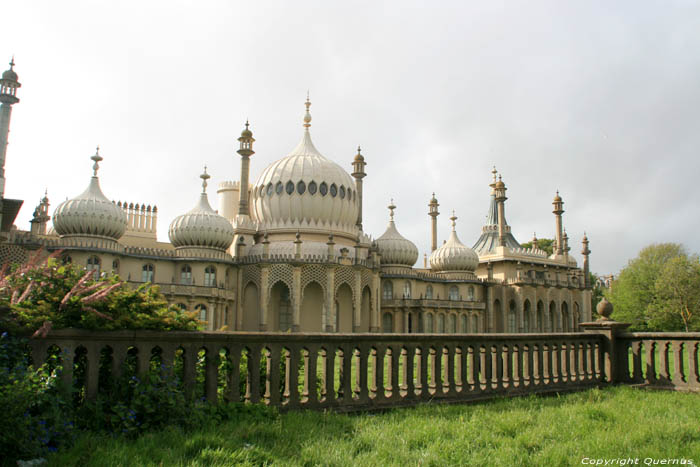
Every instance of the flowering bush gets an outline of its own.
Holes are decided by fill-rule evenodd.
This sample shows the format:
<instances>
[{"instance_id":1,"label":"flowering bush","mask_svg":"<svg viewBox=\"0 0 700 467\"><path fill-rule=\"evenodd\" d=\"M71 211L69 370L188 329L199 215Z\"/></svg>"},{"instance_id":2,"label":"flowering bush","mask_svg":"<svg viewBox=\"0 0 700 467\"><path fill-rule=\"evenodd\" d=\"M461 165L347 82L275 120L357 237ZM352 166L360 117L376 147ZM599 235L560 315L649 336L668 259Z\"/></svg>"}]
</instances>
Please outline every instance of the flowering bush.
<instances>
[{"instance_id":1,"label":"flowering bush","mask_svg":"<svg viewBox=\"0 0 700 467\"><path fill-rule=\"evenodd\" d=\"M16 335L27 335L33 333L37 336L45 336L52 329L72 327L99 330L136 329L165 330L198 330L202 323L196 318L196 312L188 312L174 306L169 306L157 286L145 284L134 290L121 281L118 276L104 274L96 278L94 271L86 271L71 264L60 264L54 254L42 260L40 251L26 264L11 269L5 265L0 272L0 329L9 331Z\"/></svg>"}]
</instances>

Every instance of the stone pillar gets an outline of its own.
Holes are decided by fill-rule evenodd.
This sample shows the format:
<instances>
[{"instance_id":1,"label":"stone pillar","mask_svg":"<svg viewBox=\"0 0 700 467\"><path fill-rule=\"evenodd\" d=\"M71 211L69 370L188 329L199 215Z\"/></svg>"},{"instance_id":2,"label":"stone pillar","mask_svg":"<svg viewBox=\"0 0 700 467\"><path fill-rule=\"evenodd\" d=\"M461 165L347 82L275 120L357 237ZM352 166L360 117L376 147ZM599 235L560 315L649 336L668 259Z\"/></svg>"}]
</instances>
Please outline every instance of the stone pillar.
<instances>
[{"instance_id":1,"label":"stone pillar","mask_svg":"<svg viewBox=\"0 0 700 467\"><path fill-rule=\"evenodd\" d=\"M324 319L325 323L325 332L333 332L337 331L335 328L335 288L335 267L329 267L327 271L327 282L328 286L326 292L326 311Z\"/></svg>"},{"instance_id":2,"label":"stone pillar","mask_svg":"<svg viewBox=\"0 0 700 467\"><path fill-rule=\"evenodd\" d=\"M294 266L292 273L293 284L291 294L292 294L293 314L292 332L300 332L301 294L301 266Z\"/></svg>"},{"instance_id":3,"label":"stone pillar","mask_svg":"<svg viewBox=\"0 0 700 467\"><path fill-rule=\"evenodd\" d=\"M361 311L362 301L361 278L361 272L359 269L355 269L354 273L355 275L355 293L353 297L353 332L359 332L361 328Z\"/></svg>"},{"instance_id":4,"label":"stone pillar","mask_svg":"<svg viewBox=\"0 0 700 467\"><path fill-rule=\"evenodd\" d=\"M268 330L268 316L269 294L269 289L268 285L269 279L269 269L268 265L262 265L261 268L260 295L259 306L260 304L260 312L259 325L260 331L264 332Z\"/></svg>"},{"instance_id":5,"label":"stone pillar","mask_svg":"<svg viewBox=\"0 0 700 467\"><path fill-rule=\"evenodd\" d=\"M235 326L233 330L239 331L243 331L243 303L244 293L242 281L243 281L243 270L239 268L236 273L237 275L236 281L235 306Z\"/></svg>"},{"instance_id":6,"label":"stone pillar","mask_svg":"<svg viewBox=\"0 0 700 467\"><path fill-rule=\"evenodd\" d=\"M379 272L374 272L372 280L372 287L373 293L370 302L370 332L379 332L381 319L380 320L381 309L380 305L381 301L380 290L380 281Z\"/></svg>"},{"instance_id":7,"label":"stone pillar","mask_svg":"<svg viewBox=\"0 0 700 467\"><path fill-rule=\"evenodd\" d=\"M552 203L554 207L553 214L555 214L556 226L556 244L555 255L562 255L564 250L563 249L563 232L562 215L565 211L563 209L563 200L559 195L558 191Z\"/></svg>"},{"instance_id":8,"label":"stone pillar","mask_svg":"<svg viewBox=\"0 0 700 467\"><path fill-rule=\"evenodd\" d=\"M493 296L493 286L487 284L486 289L486 315L484 321L484 325L485 327L484 332L493 332L494 326L494 319Z\"/></svg>"},{"instance_id":9,"label":"stone pillar","mask_svg":"<svg viewBox=\"0 0 700 467\"><path fill-rule=\"evenodd\" d=\"M622 323L614 321L609 318L613 310L613 305L604 298L597 306L597 311L601 318L597 321L593 322L581 323L580 327L587 333L600 334L604 336L604 343L602 347L603 357L603 367L604 377L607 382L614 384L626 381L629 377L628 351L625 345L618 345L617 336L625 332L630 325L629 323Z\"/></svg>"}]
</instances>

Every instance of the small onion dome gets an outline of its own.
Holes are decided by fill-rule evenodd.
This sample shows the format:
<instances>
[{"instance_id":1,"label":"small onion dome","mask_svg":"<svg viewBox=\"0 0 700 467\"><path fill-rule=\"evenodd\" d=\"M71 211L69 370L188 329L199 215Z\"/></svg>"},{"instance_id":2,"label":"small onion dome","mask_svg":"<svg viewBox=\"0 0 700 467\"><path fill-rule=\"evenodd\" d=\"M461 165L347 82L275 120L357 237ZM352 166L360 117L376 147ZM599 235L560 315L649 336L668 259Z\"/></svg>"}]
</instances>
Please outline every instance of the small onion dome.
<instances>
[{"instance_id":1,"label":"small onion dome","mask_svg":"<svg viewBox=\"0 0 700 467\"><path fill-rule=\"evenodd\" d=\"M559 194L559 191L557 190L556 194L553 200L555 202L562 202L562 199Z\"/></svg>"},{"instance_id":2,"label":"small onion dome","mask_svg":"<svg viewBox=\"0 0 700 467\"><path fill-rule=\"evenodd\" d=\"M234 231L230 221L216 213L210 206L206 192L207 181L210 177L206 172L205 166L205 172L201 175L203 190L196 206L188 212L177 217L171 222L168 233L171 243L176 247L199 247L226 250L232 243L234 236Z\"/></svg>"},{"instance_id":3,"label":"small onion dome","mask_svg":"<svg viewBox=\"0 0 700 467\"><path fill-rule=\"evenodd\" d=\"M361 153L361 148L362 147L358 146L357 151L358 151L354 158L354 161L357 162L364 162L364 157Z\"/></svg>"},{"instance_id":4,"label":"small onion dome","mask_svg":"<svg viewBox=\"0 0 700 467\"><path fill-rule=\"evenodd\" d=\"M10 63L10 69L7 70L3 72L2 77L3 80L18 81L18 76L16 72L15 72L13 68L15 64L14 63L14 59L13 57Z\"/></svg>"},{"instance_id":5,"label":"small onion dome","mask_svg":"<svg viewBox=\"0 0 700 467\"><path fill-rule=\"evenodd\" d=\"M376 239L378 251L381 256L381 261L382 265L398 265L411 267L416 263L419 253L415 244L401 235L397 230L394 221L394 215L393 211L396 207L392 202L388 207L390 211L390 220L387 229L382 236Z\"/></svg>"},{"instance_id":6,"label":"small onion dome","mask_svg":"<svg viewBox=\"0 0 700 467\"><path fill-rule=\"evenodd\" d=\"M253 135L252 131L249 128L249 123L247 120L245 124L245 128L241 133L241 138L251 138Z\"/></svg>"},{"instance_id":7,"label":"small onion dome","mask_svg":"<svg viewBox=\"0 0 700 467\"><path fill-rule=\"evenodd\" d=\"M470 248L461 243L455 231L455 222L457 218L453 215L450 219L452 220L452 231L448 240L439 248L432 253L429 259L430 265L432 270L438 272L461 271L475 271L478 265L479 261L478 255Z\"/></svg>"},{"instance_id":8,"label":"small onion dome","mask_svg":"<svg viewBox=\"0 0 700 467\"><path fill-rule=\"evenodd\" d=\"M59 236L92 236L105 237L116 240L124 234L127 224L127 216L123 210L107 198L101 191L97 174L99 163L103 159L99 154L99 146L95 155L90 158L94 161L93 170L93 176L88 187L84 192L76 197L60 203L54 212L53 221L54 228Z\"/></svg>"}]
</instances>

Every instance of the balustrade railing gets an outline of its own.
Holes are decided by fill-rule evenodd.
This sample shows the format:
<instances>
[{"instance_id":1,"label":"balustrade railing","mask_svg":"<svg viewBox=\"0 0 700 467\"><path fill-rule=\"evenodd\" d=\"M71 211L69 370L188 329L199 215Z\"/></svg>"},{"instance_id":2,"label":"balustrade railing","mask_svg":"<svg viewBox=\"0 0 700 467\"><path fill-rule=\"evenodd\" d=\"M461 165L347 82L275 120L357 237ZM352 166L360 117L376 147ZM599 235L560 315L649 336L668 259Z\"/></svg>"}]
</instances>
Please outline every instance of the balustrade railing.
<instances>
[{"instance_id":1,"label":"balustrade railing","mask_svg":"<svg viewBox=\"0 0 700 467\"><path fill-rule=\"evenodd\" d=\"M98 333L78 330L52 331L45 339L31 339L32 357L35 364L42 364L50 354L58 353L63 367L61 375L65 383L78 387L88 400L94 399L103 388L105 379L115 381L124 375L142 377L151 371L175 372L189 396L216 402L220 400L258 402L286 409L298 408L346 410L350 411L410 405L422 402L455 402L502 396L571 390L595 386L606 382L604 335L591 333L531 334L328 334L119 331Z\"/></svg>"}]
</instances>

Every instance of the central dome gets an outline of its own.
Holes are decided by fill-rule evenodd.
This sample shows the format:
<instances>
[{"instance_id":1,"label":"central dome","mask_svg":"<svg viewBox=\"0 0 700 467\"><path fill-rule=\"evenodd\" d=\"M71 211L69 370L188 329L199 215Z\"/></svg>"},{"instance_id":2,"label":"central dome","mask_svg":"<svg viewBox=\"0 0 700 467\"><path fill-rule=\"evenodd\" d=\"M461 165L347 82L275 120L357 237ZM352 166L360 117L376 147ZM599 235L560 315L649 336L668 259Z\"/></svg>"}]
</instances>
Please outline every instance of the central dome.
<instances>
[{"instance_id":1,"label":"central dome","mask_svg":"<svg viewBox=\"0 0 700 467\"><path fill-rule=\"evenodd\" d=\"M357 233L356 225L359 207L354 180L341 166L323 156L312 143L309 130L311 118L308 109L311 103L307 101L307 112L305 119L305 130L301 141L289 155L273 163L264 170L251 189L251 204L254 216L259 223L259 230L264 231L286 230L295 231L330 231L355 237Z\"/></svg>"}]
</instances>

